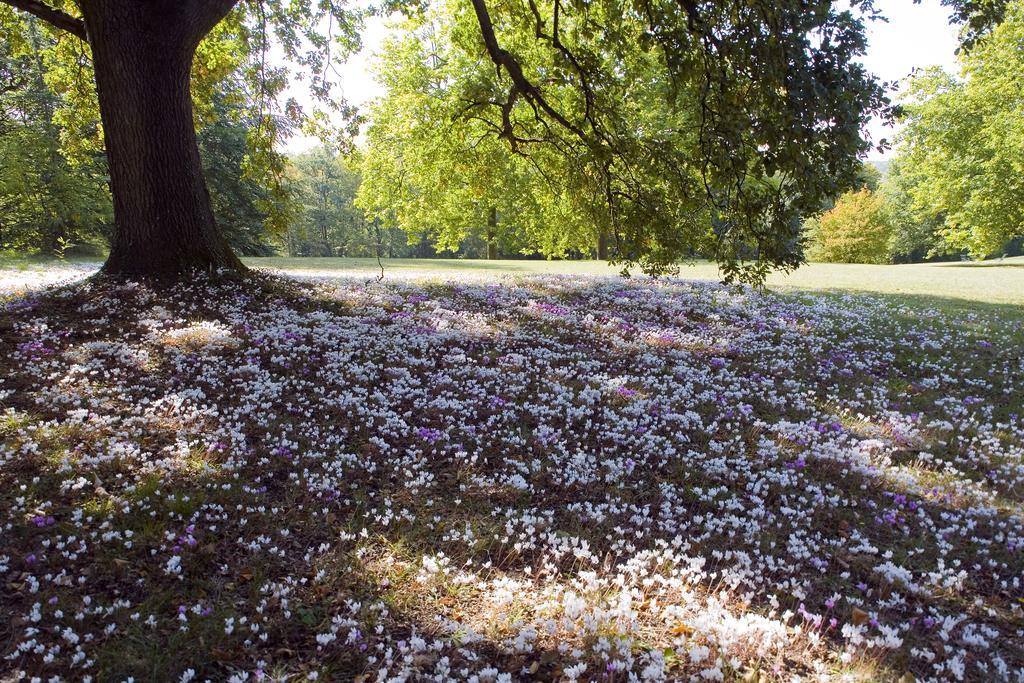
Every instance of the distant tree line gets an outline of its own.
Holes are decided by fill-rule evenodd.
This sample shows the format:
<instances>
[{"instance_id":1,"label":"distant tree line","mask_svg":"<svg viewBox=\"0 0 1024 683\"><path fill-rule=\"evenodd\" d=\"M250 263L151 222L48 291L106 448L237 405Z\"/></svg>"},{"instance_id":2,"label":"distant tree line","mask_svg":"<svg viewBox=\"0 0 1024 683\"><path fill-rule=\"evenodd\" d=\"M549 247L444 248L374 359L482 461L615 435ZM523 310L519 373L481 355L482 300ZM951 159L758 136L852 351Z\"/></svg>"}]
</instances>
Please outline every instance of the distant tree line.
<instances>
[{"instance_id":1,"label":"distant tree line","mask_svg":"<svg viewBox=\"0 0 1024 683\"><path fill-rule=\"evenodd\" d=\"M910 262L933 259L997 257L1024 253L1024 110L1020 105L1024 84L1024 2L1007 3L993 29L967 43L960 53L961 75L952 75L935 66L912 75L903 92L904 127L897 140L896 155L883 179L870 178L839 198L836 204L806 222L811 259L844 262Z\"/></svg>"}]
</instances>

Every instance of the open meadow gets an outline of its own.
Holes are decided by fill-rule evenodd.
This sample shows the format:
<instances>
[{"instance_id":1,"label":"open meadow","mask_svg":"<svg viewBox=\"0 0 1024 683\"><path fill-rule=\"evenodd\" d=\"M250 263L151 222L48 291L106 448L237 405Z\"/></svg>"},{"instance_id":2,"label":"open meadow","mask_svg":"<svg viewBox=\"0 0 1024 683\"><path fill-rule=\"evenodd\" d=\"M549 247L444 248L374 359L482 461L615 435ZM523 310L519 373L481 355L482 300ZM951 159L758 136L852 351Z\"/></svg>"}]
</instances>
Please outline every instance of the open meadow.
<instances>
[{"instance_id":1,"label":"open meadow","mask_svg":"<svg viewBox=\"0 0 1024 683\"><path fill-rule=\"evenodd\" d=\"M711 265L682 270L687 279L618 278L602 264L390 262L380 283L369 259L339 271L336 260L254 260L248 263L288 271L247 280L196 278L167 286L103 280L43 287L90 274L90 265L19 264L0 271L0 407L0 594L2 669L42 681L57 675L94 680L689 680L1023 680L1024 671L1024 262L898 266L811 266L772 281L768 293L718 286Z\"/></svg>"},{"instance_id":2,"label":"open meadow","mask_svg":"<svg viewBox=\"0 0 1024 683\"><path fill-rule=\"evenodd\" d=\"M1024 257L1011 257L999 260L888 265L809 263L791 273L772 273L767 280L769 288L782 292L794 291L886 294L911 303L933 304L942 308L974 308L987 304L1024 306ZM620 268L601 261L438 259L399 258L378 260L371 258L327 257L323 258L247 257L242 260L251 268L285 272L303 278L346 276L376 278L383 264L386 278L458 278L485 279L511 275L618 276ZM100 268L97 259L58 261L51 258L31 259L0 256L0 286L10 291L28 284L55 281ZM721 278L717 264L700 261L680 265L679 278L717 282ZM1012 316L1016 309L1009 307L1005 311Z\"/></svg>"}]
</instances>

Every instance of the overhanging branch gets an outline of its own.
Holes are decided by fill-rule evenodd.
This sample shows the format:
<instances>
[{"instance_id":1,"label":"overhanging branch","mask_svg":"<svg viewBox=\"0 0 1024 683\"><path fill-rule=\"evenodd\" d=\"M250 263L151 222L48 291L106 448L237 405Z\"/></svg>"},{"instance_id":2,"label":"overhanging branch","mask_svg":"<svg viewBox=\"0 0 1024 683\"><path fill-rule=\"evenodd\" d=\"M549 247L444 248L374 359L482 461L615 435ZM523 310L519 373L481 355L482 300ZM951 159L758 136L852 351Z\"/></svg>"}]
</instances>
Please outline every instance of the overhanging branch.
<instances>
[{"instance_id":1,"label":"overhanging branch","mask_svg":"<svg viewBox=\"0 0 1024 683\"><path fill-rule=\"evenodd\" d=\"M36 0L0 0L6 4L33 15L57 28L64 30L76 36L82 40L87 42L87 34L84 21Z\"/></svg>"},{"instance_id":2,"label":"overhanging branch","mask_svg":"<svg viewBox=\"0 0 1024 683\"><path fill-rule=\"evenodd\" d=\"M239 0L193 0L190 11L195 13L196 32L203 38L220 22L224 19L231 10L238 4Z\"/></svg>"},{"instance_id":3,"label":"overhanging branch","mask_svg":"<svg viewBox=\"0 0 1024 683\"><path fill-rule=\"evenodd\" d=\"M499 70L504 69L512 81L514 88L530 103L538 107L565 129L571 132L585 143L590 144L587 136L581 129L552 107L542 95L539 88L526 77L520 64L512 54L501 48L498 42L489 13L484 0L472 0L484 43L489 56Z\"/></svg>"}]
</instances>

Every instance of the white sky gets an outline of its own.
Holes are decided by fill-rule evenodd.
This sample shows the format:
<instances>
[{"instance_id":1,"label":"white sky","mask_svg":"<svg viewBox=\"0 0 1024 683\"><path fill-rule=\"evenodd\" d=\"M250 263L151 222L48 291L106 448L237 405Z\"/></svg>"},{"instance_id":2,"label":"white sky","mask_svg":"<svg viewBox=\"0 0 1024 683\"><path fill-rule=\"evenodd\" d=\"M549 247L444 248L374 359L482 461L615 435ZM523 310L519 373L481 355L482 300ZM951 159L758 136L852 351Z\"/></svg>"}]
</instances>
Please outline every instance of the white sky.
<instances>
[{"instance_id":1,"label":"white sky","mask_svg":"<svg viewBox=\"0 0 1024 683\"><path fill-rule=\"evenodd\" d=\"M939 0L924 0L918 5L909 0L877 0L876 5L889 22L868 22L868 49L863 62L869 71L885 81L898 81L904 79L916 68L940 65L951 71L957 71L955 52L958 45L957 28L948 24L948 11L939 4ZM894 129L883 126L879 120L873 120L865 132L873 142L883 138L892 140ZM885 158L892 155L891 150L883 156L873 151L869 156L870 160Z\"/></svg>"},{"instance_id":2,"label":"white sky","mask_svg":"<svg viewBox=\"0 0 1024 683\"><path fill-rule=\"evenodd\" d=\"M863 62L869 70L884 81L900 81L915 69L938 64L950 70L956 70L955 50L957 46L957 29L948 24L948 13L936 0L923 0L919 5L910 0L876 0L876 5L889 22L874 21L868 24L868 50ZM384 91L371 74L372 56L380 47L389 30L384 19L371 17L363 34L363 49L339 70L345 78L335 86L351 103L361 107ZM288 152L302 152L316 145L318 140L301 136L292 137L284 149ZM294 82L288 93L305 107L312 108L312 102L304 82ZM894 132L876 120L869 125L866 133L873 142L883 138L892 139ZM891 155L891 151L884 156L872 151L868 158L881 159Z\"/></svg>"}]
</instances>

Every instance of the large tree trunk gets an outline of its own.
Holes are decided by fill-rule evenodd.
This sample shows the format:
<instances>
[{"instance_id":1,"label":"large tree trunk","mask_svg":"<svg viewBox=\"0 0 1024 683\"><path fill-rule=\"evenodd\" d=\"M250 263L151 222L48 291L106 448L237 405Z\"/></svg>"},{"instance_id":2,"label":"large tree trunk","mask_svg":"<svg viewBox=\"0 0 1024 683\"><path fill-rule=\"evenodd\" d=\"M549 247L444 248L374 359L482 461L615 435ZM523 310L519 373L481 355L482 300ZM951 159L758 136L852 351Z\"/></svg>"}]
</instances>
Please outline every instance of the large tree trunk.
<instances>
[{"instance_id":1,"label":"large tree trunk","mask_svg":"<svg viewBox=\"0 0 1024 683\"><path fill-rule=\"evenodd\" d=\"M103 269L108 273L142 275L172 275L198 268L244 270L216 226L201 165L194 124L190 88L190 73L194 52L200 40L230 9L236 0L82 0L81 5L92 53L114 204L115 230L110 255Z\"/></svg>"}]
</instances>

